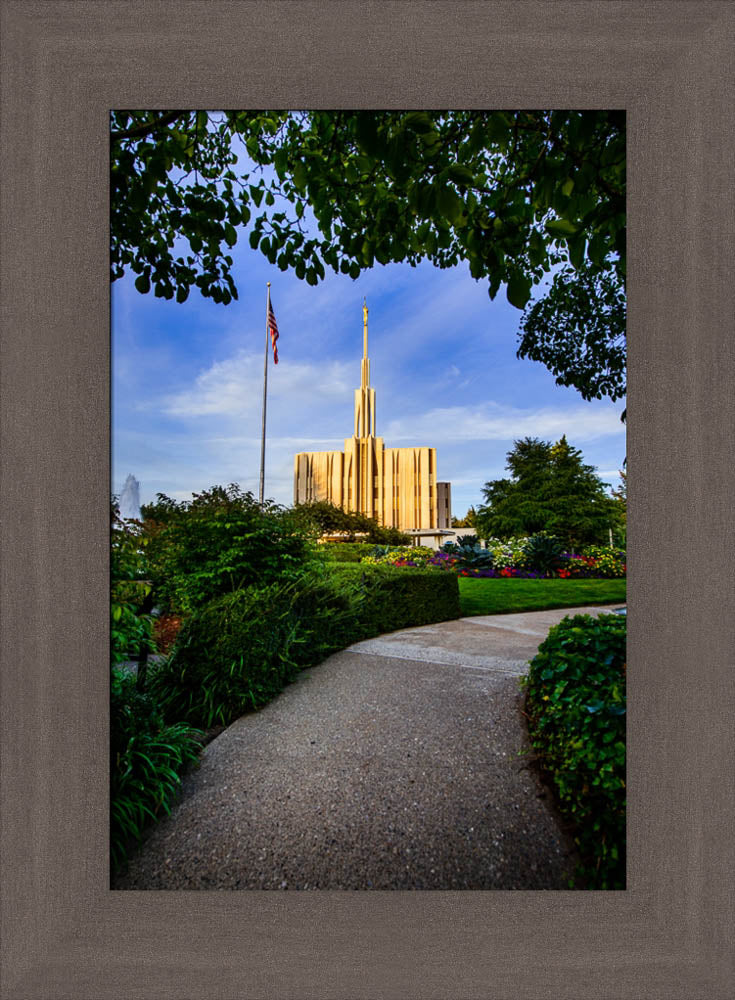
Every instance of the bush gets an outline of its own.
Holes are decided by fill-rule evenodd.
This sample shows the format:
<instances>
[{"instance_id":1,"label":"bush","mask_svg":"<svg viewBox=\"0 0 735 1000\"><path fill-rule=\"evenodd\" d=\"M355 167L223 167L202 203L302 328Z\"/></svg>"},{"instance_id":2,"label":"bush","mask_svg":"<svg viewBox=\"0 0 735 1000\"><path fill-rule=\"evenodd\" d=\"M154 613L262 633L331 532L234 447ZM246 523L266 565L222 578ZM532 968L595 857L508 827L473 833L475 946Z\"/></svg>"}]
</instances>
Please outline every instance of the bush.
<instances>
[{"instance_id":1,"label":"bush","mask_svg":"<svg viewBox=\"0 0 735 1000\"><path fill-rule=\"evenodd\" d=\"M114 873L124 867L132 844L140 841L143 830L163 813L168 814L180 790L181 774L190 763L198 758L203 734L183 724L166 725L153 697L137 690L135 677L113 669L111 699L111 861Z\"/></svg>"},{"instance_id":2,"label":"bush","mask_svg":"<svg viewBox=\"0 0 735 1000\"><path fill-rule=\"evenodd\" d=\"M145 609L152 585L144 579L146 568L144 556L144 540L137 528L120 518L117 505L114 501L111 508L110 627L110 640L111 662L115 664L137 657L142 650L152 651L152 617Z\"/></svg>"},{"instance_id":3,"label":"bush","mask_svg":"<svg viewBox=\"0 0 735 1000\"><path fill-rule=\"evenodd\" d=\"M346 543L356 542L357 536L364 536L364 540L374 544L403 545L411 543L411 536L397 529L380 525L377 520L359 512L346 510L325 500L321 500L297 505L294 509L294 513L306 531L316 535L342 534Z\"/></svg>"},{"instance_id":4,"label":"bush","mask_svg":"<svg viewBox=\"0 0 735 1000\"><path fill-rule=\"evenodd\" d=\"M562 566L563 561L562 557L563 547L561 540L554 536L540 532L528 538L523 549L523 554L526 565L529 569L551 575L556 570Z\"/></svg>"},{"instance_id":5,"label":"bush","mask_svg":"<svg viewBox=\"0 0 735 1000\"><path fill-rule=\"evenodd\" d=\"M332 653L359 640L385 632L460 616L457 577L426 571L407 572L388 566L367 566L346 563L314 569L297 581L263 588L248 588L222 596L193 614L183 625L170 658L151 674L149 684L166 717L204 726L226 725L245 712L265 705L304 668L320 663Z\"/></svg>"},{"instance_id":6,"label":"bush","mask_svg":"<svg viewBox=\"0 0 735 1000\"><path fill-rule=\"evenodd\" d=\"M458 581L454 574L439 573L430 569L404 569L388 565L373 565L362 563L358 565L344 564L339 567L339 573L346 579L352 579L358 584L363 601L359 613L361 635L352 640L405 628L458 618L460 614Z\"/></svg>"},{"instance_id":7,"label":"bush","mask_svg":"<svg viewBox=\"0 0 735 1000\"><path fill-rule=\"evenodd\" d=\"M454 560L453 565L457 570L491 570L494 565L494 558L493 553L482 547L479 543L470 544L446 543L441 550L441 555L449 555ZM445 562L434 559L431 564L446 566Z\"/></svg>"},{"instance_id":8,"label":"bush","mask_svg":"<svg viewBox=\"0 0 735 1000\"><path fill-rule=\"evenodd\" d=\"M434 550L425 546L374 546L373 551L361 560L363 564L376 564L411 567L423 567L434 554Z\"/></svg>"},{"instance_id":9,"label":"bush","mask_svg":"<svg viewBox=\"0 0 735 1000\"><path fill-rule=\"evenodd\" d=\"M526 692L526 710L531 741L552 781L563 815L573 824L582 862L578 873L590 888L625 889L625 829L626 815L625 782L625 693L626 617L612 614L594 618L588 615L569 616L552 629L530 665L529 675L523 681Z\"/></svg>"},{"instance_id":10,"label":"bush","mask_svg":"<svg viewBox=\"0 0 735 1000\"><path fill-rule=\"evenodd\" d=\"M353 562L358 563L364 558L375 554L377 547L375 543L367 542L359 542L349 543L345 542L343 543L325 543L319 547L319 551L327 560L337 562Z\"/></svg>"},{"instance_id":11,"label":"bush","mask_svg":"<svg viewBox=\"0 0 735 1000\"><path fill-rule=\"evenodd\" d=\"M272 584L266 587L241 589L217 598L195 612L183 623L170 657L149 675L149 688L158 701L166 718L182 720L209 728L216 725L226 725L247 710L257 708L269 701L295 674L297 669L291 652L297 635L287 596L288 585Z\"/></svg>"},{"instance_id":12,"label":"bush","mask_svg":"<svg viewBox=\"0 0 735 1000\"><path fill-rule=\"evenodd\" d=\"M232 483L228 488L218 487L194 496L193 501L179 503L159 494L158 503L143 508L144 522L148 546L147 552L155 585L156 599L161 609L187 615L223 594L250 586L265 586L276 581L298 577L313 556L312 547L305 535L301 523L292 512L270 503L262 509L251 493L244 493Z\"/></svg>"}]
</instances>

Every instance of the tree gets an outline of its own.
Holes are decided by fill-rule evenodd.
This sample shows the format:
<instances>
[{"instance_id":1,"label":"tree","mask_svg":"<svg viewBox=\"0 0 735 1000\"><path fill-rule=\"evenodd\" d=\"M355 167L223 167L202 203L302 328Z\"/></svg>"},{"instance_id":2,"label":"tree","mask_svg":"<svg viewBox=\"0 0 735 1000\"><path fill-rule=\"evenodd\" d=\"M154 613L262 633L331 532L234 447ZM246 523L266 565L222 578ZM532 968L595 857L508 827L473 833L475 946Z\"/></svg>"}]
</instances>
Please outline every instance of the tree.
<instances>
[{"instance_id":1,"label":"tree","mask_svg":"<svg viewBox=\"0 0 735 1000\"><path fill-rule=\"evenodd\" d=\"M575 387L586 400L608 396L614 401L624 396L626 388L626 351L625 347L626 311L625 291L614 272L601 272L587 265L575 272L567 267L556 274L548 294L527 308L522 318L518 356L542 362L556 377L557 384Z\"/></svg>"},{"instance_id":2,"label":"tree","mask_svg":"<svg viewBox=\"0 0 735 1000\"><path fill-rule=\"evenodd\" d=\"M443 269L466 261L473 277L487 281L491 299L505 283L509 302L521 310L529 303L532 288L557 265L565 263L569 282L582 272L612 275L619 289L625 281L625 113L611 111L281 112L123 111L112 113L111 216L113 281L132 269L137 290L184 302L192 287L225 305L237 297L229 250L249 225L249 242L274 264L315 286L328 268L355 277L375 263L430 261ZM591 338L584 362L594 372L599 338ZM237 171L238 152L246 150L253 166ZM531 351L536 332L526 329L524 350ZM588 298L589 319L593 319L597 301ZM579 372L569 384L586 384Z\"/></svg>"},{"instance_id":3,"label":"tree","mask_svg":"<svg viewBox=\"0 0 735 1000\"><path fill-rule=\"evenodd\" d=\"M626 543L627 527L627 473L624 468L618 471L621 481L619 486L611 491L614 500L617 506L618 522L618 535L624 547Z\"/></svg>"},{"instance_id":4,"label":"tree","mask_svg":"<svg viewBox=\"0 0 735 1000\"><path fill-rule=\"evenodd\" d=\"M381 525L377 520L359 512L346 510L325 500L321 500L296 505L293 509L295 515L306 531L318 536L333 534L343 536L345 541L354 542L358 536L364 541L383 545L405 545L411 543L411 536L395 528Z\"/></svg>"},{"instance_id":5,"label":"tree","mask_svg":"<svg viewBox=\"0 0 735 1000\"><path fill-rule=\"evenodd\" d=\"M594 467L583 463L581 451L570 446L564 436L554 444L533 438L525 438L514 443L514 449L506 455L510 478L487 482L482 490L487 504L478 508L476 520L477 531L487 537L508 538L519 535L530 535L542 532L557 536L572 550L588 544L607 544L609 528L617 523L617 503L605 493L605 485L595 473Z\"/></svg>"},{"instance_id":6,"label":"tree","mask_svg":"<svg viewBox=\"0 0 735 1000\"><path fill-rule=\"evenodd\" d=\"M167 610L187 614L225 593L253 585L259 586L300 576L311 556L311 547L292 511L269 502L262 507L250 492L244 492L234 483L226 487L218 486L193 496L191 501L177 501L158 493L156 504L142 506L143 532L147 547L147 558L158 604Z\"/></svg>"},{"instance_id":7,"label":"tree","mask_svg":"<svg viewBox=\"0 0 735 1000\"><path fill-rule=\"evenodd\" d=\"M452 528L461 527L465 528L474 527L475 521L475 508L471 505L463 518L452 517L452 521L451 524Z\"/></svg>"}]
</instances>

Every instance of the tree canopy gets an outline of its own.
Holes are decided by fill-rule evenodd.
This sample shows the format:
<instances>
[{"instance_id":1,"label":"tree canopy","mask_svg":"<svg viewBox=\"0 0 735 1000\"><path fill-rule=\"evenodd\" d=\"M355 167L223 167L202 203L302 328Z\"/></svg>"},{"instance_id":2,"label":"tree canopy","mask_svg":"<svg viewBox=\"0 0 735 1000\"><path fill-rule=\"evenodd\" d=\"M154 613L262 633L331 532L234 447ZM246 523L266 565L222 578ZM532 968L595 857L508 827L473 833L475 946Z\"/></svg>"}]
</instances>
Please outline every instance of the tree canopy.
<instances>
[{"instance_id":1,"label":"tree canopy","mask_svg":"<svg viewBox=\"0 0 735 1000\"><path fill-rule=\"evenodd\" d=\"M185 302L192 287L224 305L238 297L230 250L247 229L250 243L273 264L316 286L328 268L355 277L376 263L429 261L443 269L465 261L473 278L486 281L491 299L505 283L510 304L524 310L543 277L564 264L564 276L549 293L573 301L570 352L559 348L564 332L541 310L526 319L521 354L542 361L588 397L620 388L620 380L590 379L583 373L608 366L610 349L605 337L607 295L622 294L625 278L625 116L617 111L319 111L315 112L259 111L114 111L111 126L111 261L113 281L131 269L137 290ZM589 324L593 327L580 354L576 323ZM247 169L238 168L238 153L247 152ZM616 325L610 337L618 345L621 330ZM600 294L586 296L592 281Z\"/></svg>"},{"instance_id":2,"label":"tree canopy","mask_svg":"<svg viewBox=\"0 0 735 1000\"><path fill-rule=\"evenodd\" d=\"M594 467L583 462L581 451L571 447L564 436L554 444L534 438L525 438L515 442L513 450L507 454L507 467L511 477L486 483L482 490L486 504L477 509L475 524L479 533L486 537L507 538L544 532L559 537L571 550L590 544L607 544L610 528L616 529L620 520L620 505L605 493L605 485L595 473Z\"/></svg>"},{"instance_id":3,"label":"tree canopy","mask_svg":"<svg viewBox=\"0 0 735 1000\"><path fill-rule=\"evenodd\" d=\"M614 401L626 395L626 302L624 290L613 273L596 270L586 265L575 272L567 267L556 273L548 294L531 305L522 316L518 356L542 362L556 377L557 384L575 387L586 400L608 396Z\"/></svg>"},{"instance_id":4,"label":"tree canopy","mask_svg":"<svg viewBox=\"0 0 735 1000\"><path fill-rule=\"evenodd\" d=\"M377 544L394 545L410 544L411 536L395 528L381 525L377 520L359 512L346 510L325 500L321 500L298 504L294 508L294 512L300 524L308 531L318 536L329 535L342 535L345 541L353 542L359 539Z\"/></svg>"}]
</instances>

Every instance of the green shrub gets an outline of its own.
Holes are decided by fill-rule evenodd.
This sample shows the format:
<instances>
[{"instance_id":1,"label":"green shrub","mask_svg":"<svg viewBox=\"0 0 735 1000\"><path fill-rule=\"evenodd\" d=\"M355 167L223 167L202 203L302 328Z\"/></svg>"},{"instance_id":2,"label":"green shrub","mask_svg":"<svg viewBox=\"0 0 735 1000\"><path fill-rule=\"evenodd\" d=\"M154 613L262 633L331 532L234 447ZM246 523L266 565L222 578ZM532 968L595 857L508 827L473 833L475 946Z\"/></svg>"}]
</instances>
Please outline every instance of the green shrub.
<instances>
[{"instance_id":1,"label":"green shrub","mask_svg":"<svg viewBox=\"0 0 735 1000\"><path fill-rule=\"evenodd\" d=\"M494 556L492 552L482 547L479 543L470 544L446 543L440 550L442 554L449 555L455 560L454 566L457 571L464 569L478 570L483 569L492 569L494 565Z\"/></svg>"},{"instance_id":2,"label":"green shrub","mask_svg":"<svg viewBox=\"0 0 735 1000\"><path fill-rule=\"evenodd\" d=\"M244 493L232 483L228 488L218 487L194 496L193 501L179 503L159 494L157 503L143 508L145 530L148 543L147 553L159 606L176 613L189 614L222 594L251 586L263 586L299 576L313 556L312 547L298 518L290 511L268 502L262 509L251 493Z\"/></svg>"},{"instance_id":3,"label":"green shrub","mask_svg":"<svg viewBox=\"0 0 735 1000\"><path fill-rule=\"evenodd\" d=\"M560 539L542 532L531 536L527 540L523 550L526 565L529 569L547 574L551 574L563 565L563 545Z\"/></svg>"},{"instance_id":4,"label":"green shrub","mask_svg":"<svg viewBox=\"0 0 735 1000\"><path fill-rule=\"evenodd\" d=\"M153 697L137 690L135 677L113 669L111 697L111 862L114 873L124 867L131 847L141 836L145 827L159 818L162 813L168 814L179 793L182 773L190 763L197 759L201 746L202 734L184 724L166 725Z\"/></svg>"},{"instance_id":5,"label":"green shrub","mask_svg":"<svg viewBox=\"0 0 735 1000\"><path fill-rule=\"evenodd\" d=\"M410 544L411 536L395 528L380 525L377 520L359 512L346 510L325 500L321 500L297 505L294 509L294 513L306 530L316 536L331 535L342 535L346 543L356 542L358 536L362 536L365 541L375 544L402 545Z\"/></svg>"},{"instance_id":6,"label":"green shrub","mask_svg":"<svg viewBox=\"0 0 735 1000\"><path fill-rule=\"evenodd\" d=\"M529 731L532 744L552 781L564 816L575 825L575 837L582 859L579 874L590 888L625 889L625 833L626 811L625 774L625 693L626 617L612 614L594 618L588 615L569 616L552 629L530 665L529 675L524 680Z\"/></svg>"},{"instance_id":7,"label":"green shrub","mask_svg":"<svg viewBox=\"0 0 735 1000\"><path fill-rule=\"evenodd\" d=\"M296 581L259 588L248 588L222 596L194 613L182 626L171 656L150 675L149 686L167 717L207 727L217 724L227 725L245 712L266 705L301 669L321 663L328 655L364 638L410 626L459 617L458 586L456 576L418 570L409 572L389 566L363 566L359 564L339 563L315 568Z\"/></svg>"},{"instance_id":8,"label":"green shrub","mask_svg":"<svg viewBox=\"0 0 735 1000\"><path fill-rule=\"evenodd\" d=\"M152 586L145 578L147 566L144 553L145 540L134 527L120 519L117 502L113 501L111 509L110 568L110 640L111 662L115 664L137 657L141 650L153 651L152 618L144 609Z\"/></svg>"},{"instance_id":9,"label":"green shrub","mask_svg":"<svg viewBox=\"0 0 735 1000\"><path fill-rule=\"evenodd\" d=\"M266 587L241 589L217 598L195 612L184 622L169 658L150 674L149 687L161 706L166 718L181 720L206 727L225 725L249 709L257 708L269 701L298 671L291 651L298 634L288 598L288 584L272 584Z\"/></svg>"},{"instance_id":10,"label":"green shrub","mask_svg":"<svg viewBox=\"0 0 735 1000\"><path fill-rule=\"evenodd\" d=\"M434 550L429 547L423 546L403 545L399 546L391 545L374 546L372 552L364 556L362 560L362 564L384 564L397 566L424 567L428 561L434 554Z\"/></svg>"},{"instance_id":11,"label":"green shrub","mask_svg":"<svg viewBox=\"0 0 735 1000\"><path fill-rule=\"evenodd\" d=\"M363 600L360 611L360 629L365 637L415 626L457 618L460 614L458 581L454 574L439 573L432 569L404 569L385 564L343 564L336 568L344 578L353 580L358 584Z\"/></svg>"},{"instance_id":12,"label":"green shrub","mask_svg":"<svg viewBox=\"0 0 735 1000\"><path fill-rule=\"evenodd\" d=\"M327 560L337 562L353 562L357 563L367 556L372 556L376 551L377 546L373 543L369 542L355 542L353 543L325 543L319 547L319 552L322 553Z\"/></svg>"}]
</instances>

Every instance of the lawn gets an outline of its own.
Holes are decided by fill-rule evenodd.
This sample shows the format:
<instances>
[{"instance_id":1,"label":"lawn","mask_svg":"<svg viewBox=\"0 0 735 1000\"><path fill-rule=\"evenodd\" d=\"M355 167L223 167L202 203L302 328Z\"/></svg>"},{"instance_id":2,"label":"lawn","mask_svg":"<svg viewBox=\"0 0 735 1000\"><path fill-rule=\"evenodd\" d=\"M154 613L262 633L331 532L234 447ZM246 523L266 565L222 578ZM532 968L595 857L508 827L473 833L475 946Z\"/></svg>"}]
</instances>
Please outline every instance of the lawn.
<instances>
[{"instance_id":1,"label":"lawn","mask_svg":"<svg viewBox=\"0 0 735 1000\"><path fill-rule=\"evenodd\" d=\"M551 579L545 580L523 579L466 578L460 576L459 581L461 613L465 616L497 614L611 603L624 604L626 599L626 579Z\"/></svg>"}]
</instances>

